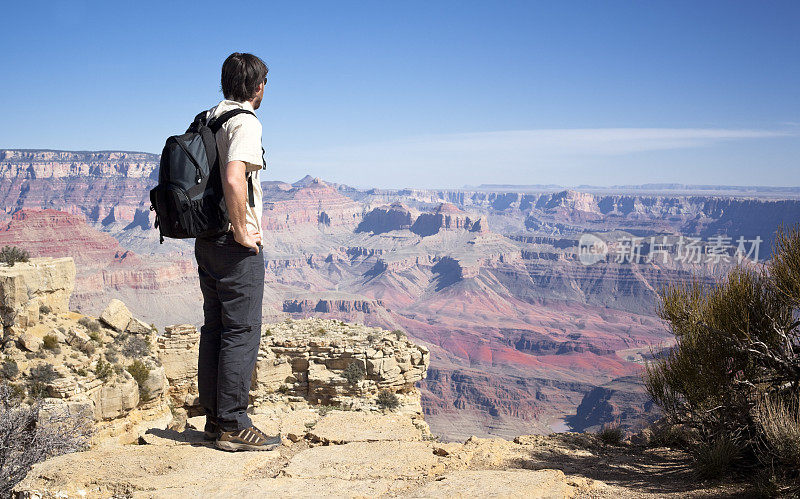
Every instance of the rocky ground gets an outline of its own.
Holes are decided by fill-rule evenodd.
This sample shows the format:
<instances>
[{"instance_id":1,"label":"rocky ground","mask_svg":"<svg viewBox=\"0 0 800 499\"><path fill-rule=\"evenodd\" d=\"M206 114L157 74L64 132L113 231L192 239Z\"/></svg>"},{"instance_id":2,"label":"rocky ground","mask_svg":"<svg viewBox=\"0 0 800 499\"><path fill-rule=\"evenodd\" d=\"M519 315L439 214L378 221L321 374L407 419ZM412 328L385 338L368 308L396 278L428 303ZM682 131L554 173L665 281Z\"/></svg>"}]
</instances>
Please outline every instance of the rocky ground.
<instances>
[{"instance_id":1,"label":"rocky ground","mask_svg":"<svg viewBox=\"0 0 800 499\"><path fill-rule=\"evenodd\" d=\"M390 413L369 413L333 410L321 416L317 410L305 409L253 416L255 423L269 433L281 432L284 444L275 451L255 453L230 453L217 450L201 436L202 418L190 418L184 431L151 428L139 441L139 445L114 445L59 457L37 465L17 489L23 497L222 497L271 496L313 497L324 496L351 497L392 496L419 497L726 497L748 492L744 485L731 484L717 485L694 482L686 455L670 449L604 445L594 435L569 433L546 436L521 436L514 440L471 438L462 443L440 443L434 440L409 417Z\"/></svg>"}]
</instances>

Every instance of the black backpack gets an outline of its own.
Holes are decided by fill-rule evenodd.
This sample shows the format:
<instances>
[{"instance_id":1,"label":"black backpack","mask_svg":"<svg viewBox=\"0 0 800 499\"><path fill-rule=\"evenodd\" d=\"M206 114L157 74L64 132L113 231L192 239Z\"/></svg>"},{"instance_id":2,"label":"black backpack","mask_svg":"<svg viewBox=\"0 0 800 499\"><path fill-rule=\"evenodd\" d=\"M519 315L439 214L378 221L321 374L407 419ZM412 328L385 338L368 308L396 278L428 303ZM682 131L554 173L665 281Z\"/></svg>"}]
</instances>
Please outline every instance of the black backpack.
<instances>
[{"instance_id":1,"label":"black backpack","mask_svg":"<svg viewBox=\"0 0 800 499\"><path fill-rule=\"evenodd\" d=\"M156 218L154 226L159 229L161 244L165 238L183 238L212 237L228 231L229 219L223 193L215 135L227 120L241 113L256 114L246 109L233 109L206 123L206 111L199 113L183 135L172 136L167 139L160 160L158 185L150 191L151 210L155 211ZM247 175L249 205L255 207L251 175Z\"/></svg>"}]
</instances>

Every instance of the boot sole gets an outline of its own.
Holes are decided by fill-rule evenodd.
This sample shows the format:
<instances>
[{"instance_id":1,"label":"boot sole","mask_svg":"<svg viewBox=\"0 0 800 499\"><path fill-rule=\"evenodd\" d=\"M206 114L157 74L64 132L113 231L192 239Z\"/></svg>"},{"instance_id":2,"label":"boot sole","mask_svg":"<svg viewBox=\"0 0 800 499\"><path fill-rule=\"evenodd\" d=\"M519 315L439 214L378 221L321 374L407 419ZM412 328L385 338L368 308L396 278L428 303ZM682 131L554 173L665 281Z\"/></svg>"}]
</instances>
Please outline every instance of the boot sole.
<instances>
[{"instance_id":1,"label":"boot sole","mask_svg":"<svg viewBox=\"0 0 800 499\"><path fill-rule=\"evenodd\" d=\"M222 450L233 452L238 451L269 451L274 450L282 444L278 443L261 445L253 445L241 443L237 443L228 441L222 441L216 440L216 447Z\"/></svg>"}]
</instances>

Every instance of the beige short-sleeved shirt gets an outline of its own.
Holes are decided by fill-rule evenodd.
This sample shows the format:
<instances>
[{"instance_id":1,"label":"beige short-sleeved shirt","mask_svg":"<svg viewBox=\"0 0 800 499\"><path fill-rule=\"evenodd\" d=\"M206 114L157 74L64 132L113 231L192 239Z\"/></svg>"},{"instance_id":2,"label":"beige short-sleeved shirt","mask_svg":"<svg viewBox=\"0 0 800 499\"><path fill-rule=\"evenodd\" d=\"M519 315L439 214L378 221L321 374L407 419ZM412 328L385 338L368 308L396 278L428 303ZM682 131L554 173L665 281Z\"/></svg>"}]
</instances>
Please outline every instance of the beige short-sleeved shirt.
<instances>
[{"instance_id":1,"label":"beige short-sleeved shirt","mask_svg":"<svg viewBox=\"0 0 800 499\"><path fill-rule=\"evenodd\" d=\"M250 232L261 233L262 204L263 192L260 183L260 170L265 167L262 154L262 126L258 119L253 115L243 113L232 117L223 125L215 137L219 154L220 166L223 170L230 161L241 161L245 163L247 173L252 179L255 207L251 207L246 199L246 229ZM249 102L240 102L229 100L223 100L208 112L207 119L212 119L230 110L238 108L255 111Z\"/></svg>"}]
</instances>

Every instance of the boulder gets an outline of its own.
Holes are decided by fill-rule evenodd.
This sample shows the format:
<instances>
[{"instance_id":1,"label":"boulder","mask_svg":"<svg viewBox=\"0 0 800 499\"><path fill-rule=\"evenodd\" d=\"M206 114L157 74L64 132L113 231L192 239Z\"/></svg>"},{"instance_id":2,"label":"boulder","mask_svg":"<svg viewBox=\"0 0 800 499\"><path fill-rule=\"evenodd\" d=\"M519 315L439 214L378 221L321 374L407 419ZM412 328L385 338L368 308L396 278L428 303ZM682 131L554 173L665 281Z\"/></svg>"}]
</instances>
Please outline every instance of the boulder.
<instances>
[{"instance_id":1,"label":"boulder","mask_svg":"<svg viewBox=\"0 0 800 499\"><path fill-rule=\"evenodd\" d=\"M136 318L131 318L126 327L125 331L132 334L138 334L147 335L153 333L152 327L144 322Z\"/></svg>"},{"instance_id":2,"label":"boulder","mask_svg":"<svg viewBox=\"0 0 800 499\"><path fill-rule=\"evenodd\" d=\"M126 305L121 301L117 299L112 299L102 313L99 319L104 323L116 331L120 332L125 330L132 318L132 316Z\"/></svg>"},{"instance_id":3,"label":"boulder","mask_svg":"<svg viewBox=\"0 0 800 499\"><path fill-rule=\"evenodd\" d=\"M142 387L147 393L151 400L163 395L167 382L163 366L158 366L150 369L148 376Z\"/></svg>"},{"instance_id":4,"label":"boulder","mask_svg":"<svg viewBox=\"0 0 800 499\"><path fill-rule=\"evenodd\" d=\"M42 347L43 339L30 333L24 333L19 337L18 342L20 347L31 352L36 352Z\"/></svg>"}]
</instances>

